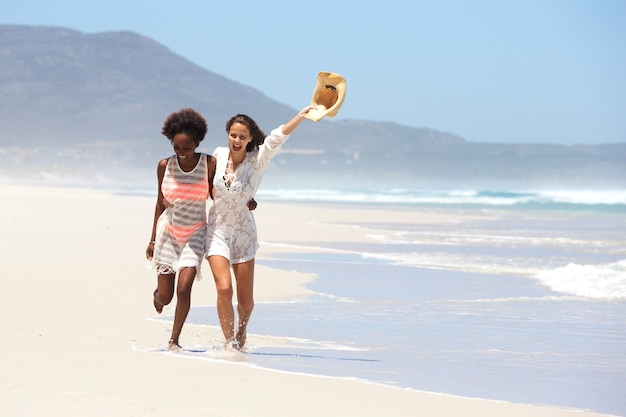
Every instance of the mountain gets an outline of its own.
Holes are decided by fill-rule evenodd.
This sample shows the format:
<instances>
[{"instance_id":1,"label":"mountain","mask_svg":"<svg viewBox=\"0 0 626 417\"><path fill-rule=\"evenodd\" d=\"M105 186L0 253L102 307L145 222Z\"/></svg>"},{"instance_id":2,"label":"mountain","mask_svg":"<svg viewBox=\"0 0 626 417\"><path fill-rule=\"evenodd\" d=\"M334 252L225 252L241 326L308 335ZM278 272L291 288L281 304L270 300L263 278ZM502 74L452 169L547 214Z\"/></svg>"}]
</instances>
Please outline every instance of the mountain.
<instances>
[{"instance_id":1,"label":"mountain","mask_svg":"<svg viewBox=\"0 0 626 417\"><path fill-rule=\"evenodd\" d=\"M200 149L207 152L226 143L224 122L236 113L246 113L253 117L266 132L292 117L297 110L270 99L259 91L198 66L150 39L131 32L111 32L87 34L65 28L30 26L0 25L0 148L4 163L0 168L0 178L30 180L71 180L79 182L120 182L130 185L154 184L157 160L173 153L170 144L159 132L166 115L183 107L193 107L207 118L210 130ZM412 128L392 123L324 119L318 123L306 121L298 130L275 159L266 176L265 185L358 186L534 186L626 187L626 143L586 146L471 143L455 135L428 128Z\"/></svg>"}]
</instances>

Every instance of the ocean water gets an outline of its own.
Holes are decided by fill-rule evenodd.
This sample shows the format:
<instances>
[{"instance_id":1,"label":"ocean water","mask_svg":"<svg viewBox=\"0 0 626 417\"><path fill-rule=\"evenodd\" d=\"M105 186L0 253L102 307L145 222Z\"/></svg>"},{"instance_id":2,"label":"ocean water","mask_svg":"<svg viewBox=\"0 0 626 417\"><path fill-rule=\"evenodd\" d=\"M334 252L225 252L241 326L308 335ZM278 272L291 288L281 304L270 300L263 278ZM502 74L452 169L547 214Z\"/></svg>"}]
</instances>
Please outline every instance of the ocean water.
<instances>
[{"instance_id":1,"label":"ocean water","mask_svg":"<svg viewBox=\"0 0 626 417\"><path fill-rule=\"evenodd\" d=\"M370 243L303 242L303 246L320 246L332 252L284 254L256 262L274 268L315 273L319 278L307 285L315 294L306 299L272 303L257 303L249 328L249 342L243 360L251 365L286 371L362 379L399 387L520 403L552 405L626 416L626 191L535 191L425 190L358 191L271 189L260 191L256 200L315 202L350 204L357 210L363 205L398 206L481 213L481 218L447 225L421 224L390 224L380 221ZM215 306L193 306L188 322L218 328ZM261 245L281 245L287 242L264 242L261 235Z\"/></svg>"}]
</instances>

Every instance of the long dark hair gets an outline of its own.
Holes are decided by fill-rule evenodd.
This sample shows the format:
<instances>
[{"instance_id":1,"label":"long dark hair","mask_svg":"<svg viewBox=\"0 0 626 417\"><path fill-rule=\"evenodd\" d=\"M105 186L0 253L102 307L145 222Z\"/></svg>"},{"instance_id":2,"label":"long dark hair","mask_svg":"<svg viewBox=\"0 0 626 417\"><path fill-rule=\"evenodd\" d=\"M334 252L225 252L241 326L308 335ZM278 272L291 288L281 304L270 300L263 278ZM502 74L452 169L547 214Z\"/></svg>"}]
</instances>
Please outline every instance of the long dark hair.
<instances>
[{"instance_id":1,"label":"long dark hair","mask_svg":"<svg viewBox=\"0 0 626 417\"><path fill-rule=\"evenodd\" d=\"M245 151L249 152L259 148L259 147L264 141L266 136L253 119L248 116L244 114L238 114L233 117L227 121L226 126L226 132L229 133L231 126L235 123L239 123L247 127L250 133L252 139L248 144Z\"/></svg>"}]
</instances>

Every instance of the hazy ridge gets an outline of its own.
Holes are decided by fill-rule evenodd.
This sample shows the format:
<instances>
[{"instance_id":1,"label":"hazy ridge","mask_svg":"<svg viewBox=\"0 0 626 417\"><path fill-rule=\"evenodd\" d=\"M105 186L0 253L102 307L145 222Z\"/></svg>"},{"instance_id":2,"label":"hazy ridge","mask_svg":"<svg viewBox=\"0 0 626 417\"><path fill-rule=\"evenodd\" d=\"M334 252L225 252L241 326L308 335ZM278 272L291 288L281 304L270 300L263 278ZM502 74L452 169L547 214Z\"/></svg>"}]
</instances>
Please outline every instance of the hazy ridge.
<instances>
[{"instance_id":1,"label":"hazy ridge","mask_svg":"<svg viewBox=\"0 0 626 417\"><path fill-rule=\"evenodd\" d=\"M160 133L162 122L169 113L184 107L194 107L208 119L209 133L202 146L202 151L209 152L225 143L224 123L232 114L244 112L255 118L266 132L291 117L297 110L272 100L259 91L198 66L150 39L131 32L113 32L87 34L64 28L0 25L0 123L0 150L4 163L0 169L0 179L38 181L42 180L149 185L155 181L154 172L157 160L172 153L169 143ZM626 142L590 146L573 145L471 143L458 136L428 128L413 128L392 123L323 119L320 123L306 122L277 156L267 175L265 185L301 185L339 187L395 186L406 187L440 186L597 187L626 187Z\"/></svg>"}]
</instances>

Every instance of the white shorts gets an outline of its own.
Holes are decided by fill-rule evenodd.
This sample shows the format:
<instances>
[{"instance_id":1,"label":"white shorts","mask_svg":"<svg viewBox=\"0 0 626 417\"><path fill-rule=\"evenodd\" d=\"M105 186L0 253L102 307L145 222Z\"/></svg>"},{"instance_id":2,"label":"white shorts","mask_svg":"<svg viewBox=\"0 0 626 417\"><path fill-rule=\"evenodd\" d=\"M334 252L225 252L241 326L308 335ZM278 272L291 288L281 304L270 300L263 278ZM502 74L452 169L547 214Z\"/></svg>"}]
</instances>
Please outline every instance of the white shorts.
<instances>
[{"instance_id":1,"label":"white shorts","mask_svg":"<svg viewBox=\"0 0 626 417\"><path fill-rule=\"evenodd\" d=\"M236 264L243 263L255 258L256 252L259 246L256 235L244 234L243 233L237 234L233 233L229 238L225 238L219 231L208 230L206 244L206 257L218 255L226 258L232 264Z\"/></svg>"}]
</instances>

